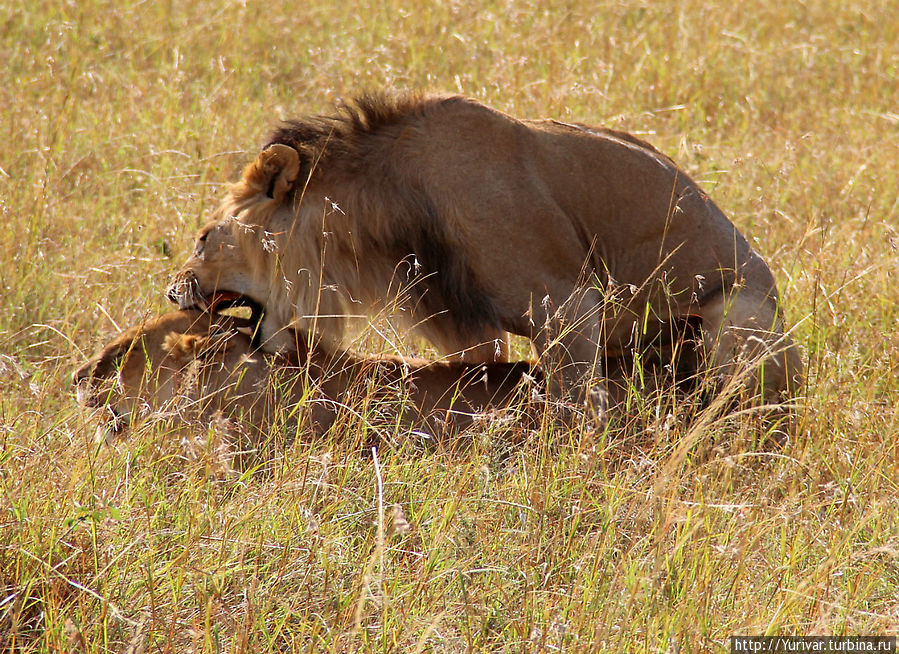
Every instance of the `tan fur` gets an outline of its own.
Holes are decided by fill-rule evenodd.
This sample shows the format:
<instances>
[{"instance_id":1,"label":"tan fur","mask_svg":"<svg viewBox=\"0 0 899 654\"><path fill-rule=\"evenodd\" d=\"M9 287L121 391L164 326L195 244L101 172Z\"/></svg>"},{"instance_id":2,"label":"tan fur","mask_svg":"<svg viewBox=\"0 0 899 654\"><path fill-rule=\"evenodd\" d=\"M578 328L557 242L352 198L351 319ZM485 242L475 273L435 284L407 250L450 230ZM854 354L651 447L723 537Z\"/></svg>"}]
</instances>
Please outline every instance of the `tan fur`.
<instances>
[{"instance_id":1,"label":"tan fur","mask_svg":"<svg viewBox=\"0 0 899 654\"><path fill-rule=\"evenodd\" d=\"M372 402L380 402L397 413L385 423L400 421L410 429L425 431L436 438L468 427L479 412L508 405L522 391L526 392L530 364L472 364L460 362L434 362L396 357L365 357L346 352L330 353L319 347L308 348L302 340L295 343L298 360L254 351L247 333L251 324L238 318L191 311L176 311L145 322L124 332L75 372L74 380L84 405L107 408L110 421L104 426L111 431L122 430L134 414L154 413L208 421L218 412L229 418L237 418L263 438L279 411L286 416L285 408L296 407L294 414L305 416L304 424L320 434L329 428L345 404L350 412L363 413Z\"/></svg>"},{"instance_id":2,"label":"tan fur","mask_svg":"<svg viewBox=\"0 0 899 654\"><path fill-rule=\"evenodd\" d=\"M252 162L197 237L197 247L170 289L170 297L186 309L222 289L246 295L264 306L263 336L275 350L279 331L292 326L336 344L348 315L371 314L394 306L418 332L447 354L468 352L469 361L506 357L506 331L531 338L551 374L553 395L591 403L600 418L607 403L600 362L604 354L628 351L642 342L679 329L679 324L694 317L701 320L706 361L712 372L733 377L741 369L740 383L758 401L777 402L797 391L802 367L797 350L786 334L772 271L720 210L686 174L648 144L624 133L549 120L519 120L462 97L377 96L362 98L336 116L292 122L275 133L269 146Z\"/></svg>"}]
</instances>

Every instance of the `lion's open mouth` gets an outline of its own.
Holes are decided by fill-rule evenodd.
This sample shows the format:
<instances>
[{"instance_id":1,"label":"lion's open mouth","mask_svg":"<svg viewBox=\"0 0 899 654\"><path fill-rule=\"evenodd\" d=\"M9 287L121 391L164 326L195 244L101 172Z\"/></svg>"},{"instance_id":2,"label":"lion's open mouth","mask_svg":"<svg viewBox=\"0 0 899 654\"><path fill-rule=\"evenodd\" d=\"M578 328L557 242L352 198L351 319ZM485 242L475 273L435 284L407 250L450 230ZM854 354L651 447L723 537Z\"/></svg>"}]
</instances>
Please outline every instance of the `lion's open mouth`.
<instances>
[{"instance_id":1,"label":"lion's open mouth","mask_svg":"<svg viewBox=\"0 0 899 654\"><path fill-rule=\"evenodd\" d=\"M231 314L239 317L249 319L255 329L261 321L263 313L263 305L248 297L231 291L216 291L208 300L204 298L202 303L205 307L199 304L196 308L213 313L221 313L231 310L236 310Z\"/></svg>"},{"instance_id":2,"label":"lion's open mouth","mask_svg":"<svg viewBox=\"0 0 899 654\"><path fill-rule=\"evenodd\" d=\"M227 291L217 291L208 296L197 293L192 295L189 300L179 302L179 309L189 311L198 311L212 313L220 313L228 309L249 308L252 314L258 313L261 315L262 308L260 304L248 297L235 292Z\"/></svg>"},{"instance_id":3,"label":"lion's open mouth","mask_svg":"<svg viewBox=\"0 0 899 654\"><path fill-rule=\"evenodd\" d=\"M249 306L253 301L235 292L227 291L216 291L207 298L202 296L199 300L197 308L214 313L229 308Z\"/></svg>"},{"instance_id":4,"label":"lion's open mouth","mask_svg":"<svg viewBox=\"0 0 899 654\"><path fill-rule=\"evenodd\" d=\"M178 275L167 291L167 297L182 310L189 310L213 313L220 313L234 309L243 311L230 312L231 314L251 321L257 327L263 315L263 308L261 304L243 294L225 289L219 289L206 296L200 289L199 282L193 272L186 272Z\"/></svg>"}]
</instances>

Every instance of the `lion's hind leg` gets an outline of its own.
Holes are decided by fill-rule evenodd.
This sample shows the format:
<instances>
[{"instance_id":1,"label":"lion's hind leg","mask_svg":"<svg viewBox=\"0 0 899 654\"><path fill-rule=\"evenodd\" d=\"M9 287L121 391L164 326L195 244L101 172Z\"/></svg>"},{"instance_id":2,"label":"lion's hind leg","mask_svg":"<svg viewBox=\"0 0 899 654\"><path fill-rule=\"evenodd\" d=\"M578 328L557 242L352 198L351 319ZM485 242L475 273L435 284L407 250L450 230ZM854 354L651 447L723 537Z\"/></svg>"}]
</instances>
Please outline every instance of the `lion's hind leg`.
<instances>
[{"instance_id":1,"label":"lion's hind leg","mask_svg":"<svg viewBox=\"0 0 899 654\"><path fill-rule=\"evenodd\" d=\"M700 310L702 322L702 347L708 371L720 381L720 391L732 393L740 402L762 407L767 418L792 423L792 413L789 404L801 385L802 365L798 350L784 330L784 324L775 298L767 293L744 287L715 295L704 302ZM788 424L786 432L792 431L792 424Z\"/></svg>"}]
</instances>

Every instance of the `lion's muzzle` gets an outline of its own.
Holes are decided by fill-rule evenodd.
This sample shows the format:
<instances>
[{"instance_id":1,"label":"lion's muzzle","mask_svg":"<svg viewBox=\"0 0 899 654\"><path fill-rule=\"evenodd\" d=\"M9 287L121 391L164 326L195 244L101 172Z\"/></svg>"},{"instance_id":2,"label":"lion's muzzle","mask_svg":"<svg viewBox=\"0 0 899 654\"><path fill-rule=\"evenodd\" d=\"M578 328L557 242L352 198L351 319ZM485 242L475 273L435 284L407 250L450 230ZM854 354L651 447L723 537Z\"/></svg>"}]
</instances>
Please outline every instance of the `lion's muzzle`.
<instances>
[{"instance_id":1,"label":"lion's muzzle","mask_svg":"<svg viewBox=\"0 0 899 654\"><path fill-rule=\"evenodd\" d=\"M169 300L178 305L179 309L184 310L194 308L198 308L205 309L208 304L207 300L201 291L198 279L192 271L187 270L178 273L168 288L166 294Z\"/></svg>"}]
</instances>

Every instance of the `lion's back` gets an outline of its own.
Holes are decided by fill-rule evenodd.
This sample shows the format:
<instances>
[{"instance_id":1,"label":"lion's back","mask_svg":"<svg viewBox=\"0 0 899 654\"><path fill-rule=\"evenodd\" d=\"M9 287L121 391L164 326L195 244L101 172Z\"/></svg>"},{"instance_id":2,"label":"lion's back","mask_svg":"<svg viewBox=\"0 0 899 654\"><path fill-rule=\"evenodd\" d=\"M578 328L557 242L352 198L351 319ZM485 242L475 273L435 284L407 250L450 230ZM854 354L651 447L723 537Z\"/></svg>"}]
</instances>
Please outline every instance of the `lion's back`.
<instances>
[{"instance_id":1,"label":"lion's back","mask_svg":"<svg viewBox=\"0 0 899 654\"><path fill-rule=\"evenodd\" d=\"M662 270L684 290L690 289L695 277L754 260L748 244L721 210L682 169L648 143L628 133L551 120L520 120L470 100L450 97L435 104L417 118L400 147L398 170L423 186L459 253L466 255L477 276L503 288L521 284L522 292L533 293L557 280L559 289L570 289L586 268L622 283L640 285Z\"/></svg>"}]
</instances>

